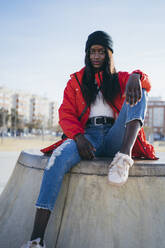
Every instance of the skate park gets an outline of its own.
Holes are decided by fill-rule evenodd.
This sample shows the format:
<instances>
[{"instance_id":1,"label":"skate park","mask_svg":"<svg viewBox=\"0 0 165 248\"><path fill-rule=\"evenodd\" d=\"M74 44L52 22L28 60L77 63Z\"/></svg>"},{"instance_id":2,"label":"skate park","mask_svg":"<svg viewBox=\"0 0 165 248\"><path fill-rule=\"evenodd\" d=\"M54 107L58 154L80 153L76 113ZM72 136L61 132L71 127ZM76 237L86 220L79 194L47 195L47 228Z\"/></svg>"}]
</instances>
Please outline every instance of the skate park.
<instances>
[{"instance_id":1,"label":"skate park","mask_svg":"<svg viewBox=\"0 0 165 248\"><path fill-rule=\"evenodd\" d=\"M93 161L82 161L74 167L65 176L61 190L47 228L45 239L48 248L90 248L94 247L111 248L154 247L161 248L165 246L164 234L165 226L165 215L164 211L165 201L164 195L165 191L165 157L163 153L159 153L159 160L135 160L134 166L130 170L130 175L127 183L120 187L116 187L109 184L107 179L108 167L111 159L97 159ZM35 203L39 192L43 171L49 158L37 150L26 150L21 152L11 176L0 197L0 247L7 248L16 248L22 245L30 236L33 224L35 213Z\"/></svg>"}]
</instances>

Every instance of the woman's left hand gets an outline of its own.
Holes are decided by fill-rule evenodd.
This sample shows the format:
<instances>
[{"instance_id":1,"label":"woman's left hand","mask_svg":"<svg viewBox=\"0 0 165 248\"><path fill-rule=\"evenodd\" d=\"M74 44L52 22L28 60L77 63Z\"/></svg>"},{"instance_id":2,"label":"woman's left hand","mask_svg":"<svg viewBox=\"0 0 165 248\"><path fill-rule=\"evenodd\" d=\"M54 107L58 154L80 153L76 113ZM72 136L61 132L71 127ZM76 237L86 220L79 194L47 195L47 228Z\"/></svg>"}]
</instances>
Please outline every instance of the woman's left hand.
<instances>
[{"instance_id":1,"label":"woman's left hand","mask_svg":"<svg viewBox=\"0 0 165 248\"><path fill-rule=\"evenodd\" d=\"M126 103L131 105L132 106L136 105L141 99L142 95L142 90L140 78L140 74L136 74L135 73L131 74L128 80L126 87L125 96L126 94Z\"/></svg>"}]
</instances>

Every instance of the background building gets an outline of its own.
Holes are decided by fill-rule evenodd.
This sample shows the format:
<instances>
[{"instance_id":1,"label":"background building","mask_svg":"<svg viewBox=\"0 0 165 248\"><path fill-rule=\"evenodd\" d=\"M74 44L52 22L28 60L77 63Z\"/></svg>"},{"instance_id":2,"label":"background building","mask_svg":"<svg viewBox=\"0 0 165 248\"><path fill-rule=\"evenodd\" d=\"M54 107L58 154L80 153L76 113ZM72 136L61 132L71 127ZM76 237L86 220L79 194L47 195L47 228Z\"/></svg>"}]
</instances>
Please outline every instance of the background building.
<instances>
[{"instance_id":1,"label":"background building","mask_svg":"<svg viewBox=\"0 0 165 248\"><path fill-rule=\"evenodd\" d=\"M11 127L11 129L21 129L26 126L31 128L33 127L45 129L53 129L58 123L57 107L57 103L49 100L48 98L37 95L31 94L24 92L11 90L5 87L0 87L0 111L1 109L0 116L1 120L0 125L1 128L5 126L7 128Z\"/></svg>"},{"instance_id":2,"label":"background building","mask_svg":"<svg viewBox=\"0 0 165 248\"><path fill-rule=\"evenodd\" d=\"M148 103L148 107L145 120L144 125L149 129L150 133L153 133L155 138L158 139L164 138L165 134L165 101L163 100L159 97L150 97Z\"/></svg>"},{"instance_id":3,"label":"background building","mask_svg":"<svg viewBox=\"0 0 165 248\"><path fill-rule=\"evenodd\" d=\"M12 107L12 97L14 92L11 90L5 87L0 86L0 108L4 108L4 109L9 111L9 113Z\"/></svg>"}]
</instances>

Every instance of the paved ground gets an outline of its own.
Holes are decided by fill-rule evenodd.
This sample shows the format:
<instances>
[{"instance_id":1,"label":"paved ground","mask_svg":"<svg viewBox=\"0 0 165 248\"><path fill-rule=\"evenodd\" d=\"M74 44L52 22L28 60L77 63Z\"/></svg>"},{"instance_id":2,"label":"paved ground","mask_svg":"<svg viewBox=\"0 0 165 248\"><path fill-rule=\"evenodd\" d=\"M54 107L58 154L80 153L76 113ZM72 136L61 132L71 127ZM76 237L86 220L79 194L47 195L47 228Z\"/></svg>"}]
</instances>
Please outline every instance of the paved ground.
<instances>
[{"instance_id":1,"label":"paved ground","mask_svg":"<svg viewBox=\"0 0 165 248\"><path fill-rule=\"evenodd\" d=\"M11 151L11 152L15 151L19 152L26 149L40 149L48 146L54 143L61 138L59 137L51 137L47 136L43 138L43 137L39 136L41 137L33 137L21 138L23 137L15 138L11 137L7 138L0 138L0 151L7 151L7 152Z\"/></svg>"}]
</instances>

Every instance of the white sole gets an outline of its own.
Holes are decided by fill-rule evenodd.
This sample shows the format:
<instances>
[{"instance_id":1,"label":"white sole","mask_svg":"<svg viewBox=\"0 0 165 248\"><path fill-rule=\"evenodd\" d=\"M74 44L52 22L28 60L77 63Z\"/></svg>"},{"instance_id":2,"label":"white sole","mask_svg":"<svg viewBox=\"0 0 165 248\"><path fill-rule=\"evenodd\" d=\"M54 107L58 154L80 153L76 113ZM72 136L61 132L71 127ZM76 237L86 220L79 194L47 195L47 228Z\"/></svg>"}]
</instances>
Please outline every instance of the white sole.
<instances>
[{"instance_id":1,"label":"white sole","mask_svg":"<svg viewBox=\"0 0 165 248\"><path fill-rule=\"evenodd\" d=\"M119 187L124 185L127 181L122 183L115 183L108 180L110 179L107 179L108 183L109 184L113 186L115 186Z\"/></svg>"}]
</instances>

